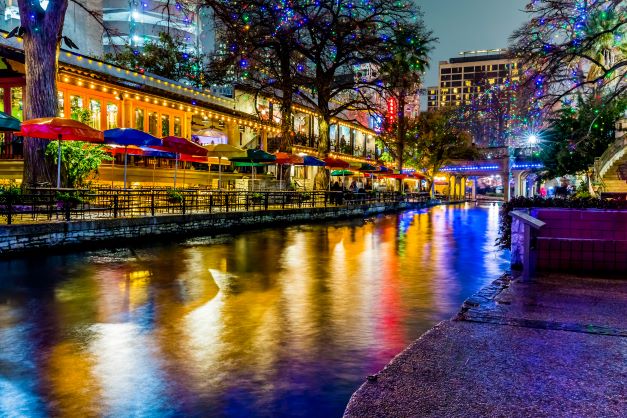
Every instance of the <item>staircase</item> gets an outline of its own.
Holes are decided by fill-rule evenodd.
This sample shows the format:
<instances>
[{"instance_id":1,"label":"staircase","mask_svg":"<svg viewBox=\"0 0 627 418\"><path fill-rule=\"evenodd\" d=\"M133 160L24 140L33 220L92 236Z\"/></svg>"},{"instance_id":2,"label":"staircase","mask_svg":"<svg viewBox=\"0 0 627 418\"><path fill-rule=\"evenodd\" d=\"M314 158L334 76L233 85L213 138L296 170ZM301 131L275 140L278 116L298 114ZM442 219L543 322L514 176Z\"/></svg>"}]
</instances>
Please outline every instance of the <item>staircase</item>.
<instances>
[{"instance_id":1,"label":"staircase","mask_svg":"<svg viewBox=\"0 0 627 418\"><path fill-rule=\"evenodd\" d=\"M597 179L602 179L602 187L601 191L607 193L627 193L627 118L623 118L616 122L616 139L614 143L610 144L601 157L595 159L593 170Z\"/></svg>"},{"instance_id":2,"label":"staircase","mask_svg":"<svg viewBox=\"0 0 627 418\"><path fill-rule=\"evenodd\" d=\"M627 192L627 153L619 159L615 161L605 174L603 178L604 188L604 192Z\"/></svg>"}]
</instances>

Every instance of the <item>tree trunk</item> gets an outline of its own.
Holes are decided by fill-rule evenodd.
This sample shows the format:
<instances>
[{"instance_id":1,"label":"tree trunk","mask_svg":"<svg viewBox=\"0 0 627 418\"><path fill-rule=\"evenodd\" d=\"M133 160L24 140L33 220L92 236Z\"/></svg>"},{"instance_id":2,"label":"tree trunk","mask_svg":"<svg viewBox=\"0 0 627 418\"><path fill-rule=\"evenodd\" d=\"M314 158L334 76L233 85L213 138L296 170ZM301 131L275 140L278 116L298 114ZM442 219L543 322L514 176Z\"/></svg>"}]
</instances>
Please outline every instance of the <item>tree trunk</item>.
<instances>
[{"instance_id":1,"label":"tree trunk","mask_svg":"<svg viewBox=\"0 0 627 418\"><path fill-rule=\"evenodd\" d=\"M319 134L318 151L323 155L327 155L330 150L330 118L324 116L320 118Z\"/></svg>"},{"instance_id":2,"label":"tree trunk","mask_svg":"<svg viewBox=\"0 0 627 418\"><path fill-rule=\"evenodd\" d=\"M397 141L397 159L396 163L398 171L402 174L404 155L406 127L405 112L405 94L402 93L398 95L398 118ZM403 185L403 179L398 179L398 189L400 192L404 192Z\"/></svg>"},{"instance_id":3,"label":"tree trunk","mask_svg":"<svg viewBox=\"0 0 627 418\"><path fill-rule=\"evenodd\" d=\"M21 24L25 31L23 42L24 46L26 83L24 91L24 119L56 116L58 111L57 85L58 61L60 38L68 0L51 0L44 12L38 2L19 0ZM26 138L24 142L24 161L23 184L27 186L33 185L38 182L54 183L54 176L50 161L45 158L45 150L49 140Z\"/></svg>"}]
</instances>

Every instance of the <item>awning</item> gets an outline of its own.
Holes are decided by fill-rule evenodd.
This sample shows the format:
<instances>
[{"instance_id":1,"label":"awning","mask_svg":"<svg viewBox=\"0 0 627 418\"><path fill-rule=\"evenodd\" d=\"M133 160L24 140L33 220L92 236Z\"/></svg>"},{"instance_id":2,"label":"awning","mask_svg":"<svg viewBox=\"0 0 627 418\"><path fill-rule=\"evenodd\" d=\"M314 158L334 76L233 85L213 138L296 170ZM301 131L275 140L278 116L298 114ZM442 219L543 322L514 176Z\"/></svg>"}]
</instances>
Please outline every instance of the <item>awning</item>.
<instances>
[{"instance_id":1,"label":"awning","mask_svg":"<svg viewBox=\"0 0 627 418\"><path fill-rule=\"evenodd\" d=\"M344 169L342 170L335 170L331 172L331 176L350 176L354 174L353 172L349 170Z\"/></svg>"}]
</instances>

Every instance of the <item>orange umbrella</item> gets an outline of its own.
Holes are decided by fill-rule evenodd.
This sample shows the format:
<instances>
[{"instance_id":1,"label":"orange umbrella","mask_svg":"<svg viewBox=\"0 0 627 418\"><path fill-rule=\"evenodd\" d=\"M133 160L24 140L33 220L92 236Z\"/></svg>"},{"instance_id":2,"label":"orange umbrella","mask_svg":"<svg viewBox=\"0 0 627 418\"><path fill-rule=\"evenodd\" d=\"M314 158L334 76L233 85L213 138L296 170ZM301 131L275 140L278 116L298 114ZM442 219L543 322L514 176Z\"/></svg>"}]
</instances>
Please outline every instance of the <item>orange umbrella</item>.
<instances>
[{"instance_id":1,"label":"orange umbrella","mask_svg":"<svg viewBox=\"0 0 627 418\"><path fill-rule=\"evenodd\" d=\"M304 160L302 157L292 154L285 152L275 152L276 159L273 163L280 165L300 165L304 164Z\"/></svg>"},{"instance_id":2,"label":"orange umbrella","mask_svg":"<svg viewBox=\"0 0 627 418\"><path fill-rule=\"evenodd\" d=\"M71 141L79 141L101 143L105 140L102 132L91 127L85 124L72 119L53 117L47 118L39 118L27 120L22 122L20 131L16 135L20 136L55 140L59 141L58 151L57 184L57 188L60 188L61 178L61 149L60 140Z\"/></svg>"}]
</instances>

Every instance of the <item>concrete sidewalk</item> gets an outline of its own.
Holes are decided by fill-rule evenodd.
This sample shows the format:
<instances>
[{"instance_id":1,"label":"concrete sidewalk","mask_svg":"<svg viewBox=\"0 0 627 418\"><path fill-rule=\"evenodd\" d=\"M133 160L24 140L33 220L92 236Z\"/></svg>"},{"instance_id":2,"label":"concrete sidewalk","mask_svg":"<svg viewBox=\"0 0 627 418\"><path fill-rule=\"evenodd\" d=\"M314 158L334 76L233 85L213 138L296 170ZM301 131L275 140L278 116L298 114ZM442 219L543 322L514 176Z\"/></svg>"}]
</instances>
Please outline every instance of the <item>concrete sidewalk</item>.
<instances>
[{"instance_id":1,"label":"concrete sidewalk","mask_svg":"<svg viewBox=\"0 0 627 418\"><path fill-rule=\"evenodd\" d=\"M592 417L627 417L627 281L581 278L563 275L543 276L532 283L522 283L506 277L498 280L468 300L457 317L450 321L444 321L425 334L391 362L382 372L372 377L353 395L345 412L347 417Z\"/></svg>"}]
</instances>

